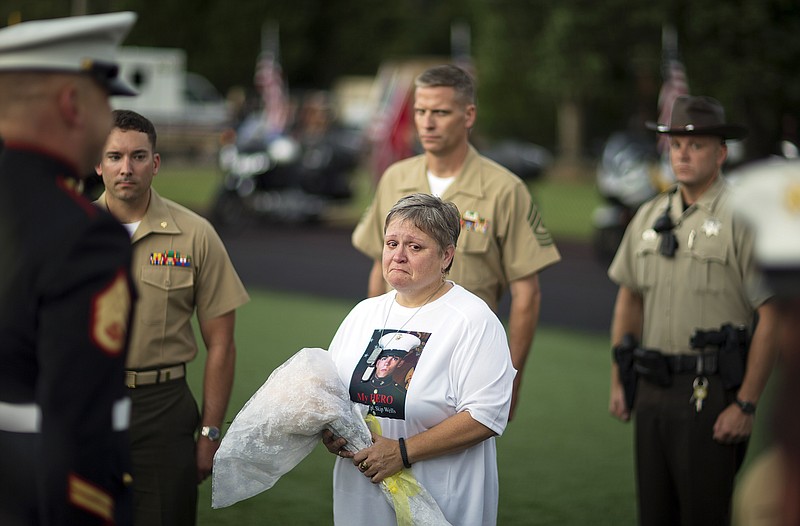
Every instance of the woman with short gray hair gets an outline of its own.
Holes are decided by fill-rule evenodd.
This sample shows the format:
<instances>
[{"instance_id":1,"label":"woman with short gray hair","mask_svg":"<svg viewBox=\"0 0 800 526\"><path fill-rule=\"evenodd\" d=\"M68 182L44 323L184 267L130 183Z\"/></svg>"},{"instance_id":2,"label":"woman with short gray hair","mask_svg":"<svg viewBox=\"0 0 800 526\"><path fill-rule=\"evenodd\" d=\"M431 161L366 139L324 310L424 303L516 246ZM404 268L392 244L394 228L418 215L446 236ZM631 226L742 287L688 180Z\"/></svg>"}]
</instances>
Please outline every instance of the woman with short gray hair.
<instances>
[{"instance_id":1,"label":"woman with short gray hair","mask_svg":"<svg viewBox=\"0 0 800 526\"><path fill-rule=\"evenodd\" d=\"M392 220L407 220L434 239L443 253L449 245L456 247L461 228L459 211L454 203L444 201L439 198L429 194L418 193L402 198L392 207L387 215L384 227L385 232ZM452 266L452 258L447 270Z\"/></svg>"},{"instance_id":2,"label":"woman with short gray hair","mask_svg":"<svg viewBox=\"0 0 800 526\"><path fill-rule=\"evenodd\" d=\"M374 444L354 453L347 451L345 440L325 431L322 440L329 451L338 456L334 469L334 523L341 525L394 524L398 518L381 493L378 483L406 468L431 494L449 523L456 525L496 525L498 501L498 481L495 440L504 430L508 419L514 374L504 327L483 300L445 278L451 267L460 230L460 215L455 205L428 194L414 194L400 199L389 212L385 221L382 263L383 276L395 290L360 302L343 321L329 347L331 357L354 402L365 405L380 425L380 433L373 436ZM375 384L376 365L383 355L402 356L390 376Z\"/></svg>"}]
</instances>

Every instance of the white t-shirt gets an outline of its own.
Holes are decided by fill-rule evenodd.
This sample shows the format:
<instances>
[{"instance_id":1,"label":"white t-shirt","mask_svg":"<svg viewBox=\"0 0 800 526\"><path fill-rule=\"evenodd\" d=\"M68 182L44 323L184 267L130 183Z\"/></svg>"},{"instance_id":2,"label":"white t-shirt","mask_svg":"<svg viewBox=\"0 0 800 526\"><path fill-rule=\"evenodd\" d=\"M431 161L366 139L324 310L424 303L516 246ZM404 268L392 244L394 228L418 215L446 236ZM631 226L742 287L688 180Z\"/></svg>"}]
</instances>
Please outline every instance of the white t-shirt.
<instances>
[{"instance_id":1,"label":"white t-shirt","mask_svg":"<svg viewBox=\"0 0 800 526\"><path fill-rule=\"evenodd\" d=\"M445 295L420 309L404 307L395 302L396 291L360 302L344 320L331 343L329 350L340 377L350 391L351 399L373 406L384 436L392 439L413 437L461 411L468 411L473 418L500 435L507 424L514 374L504 328L496 316L481 299L455 284ZM492 525L496 523L498 500L498 482L495 439L490 438L466 450L415 463L411 472L434 498L448 521L455 525ZM395 524L395 514L376 484L371 483L348 459L337 458L334 469L334 523L342 526ZM367 359L382 336L394 332L412 333L422 342L419 348L410 350L394 371L393 380L375 387L373 374L369 380L363 381Z\"/></svg>"},{"instance_id":2,"label":"white t-shirt","mask_svg":"<svg viewBox=\"0 0 800 526\"><path fill-rule=\"evenodd\" d=\"M440 198L444 193L451 185L455 181L456 177L450 177L444 178L434 175L431 171L427 171L427 177L430 189L431 189L431 194Z\"/></svg>"}]
</instances>

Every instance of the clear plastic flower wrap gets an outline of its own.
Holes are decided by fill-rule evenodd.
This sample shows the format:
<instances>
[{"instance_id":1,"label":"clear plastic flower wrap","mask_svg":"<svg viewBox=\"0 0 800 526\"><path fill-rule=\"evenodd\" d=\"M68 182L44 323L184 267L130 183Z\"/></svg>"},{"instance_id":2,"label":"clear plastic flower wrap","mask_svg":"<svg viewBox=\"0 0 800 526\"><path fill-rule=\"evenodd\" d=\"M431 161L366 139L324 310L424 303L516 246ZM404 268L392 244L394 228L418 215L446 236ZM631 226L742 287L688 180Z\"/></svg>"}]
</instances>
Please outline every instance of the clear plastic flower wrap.
<instances>
[{"instance_id":1,"label":"clear plastic flower wrap","mask_svg":"<svg viewBox=\"0 0 800 526\"><path fill-rule=\"evenodd\" d=\"M328 352L318 348L304 348L275 370L238 413L224 437L214 459L212 482L212 508L226 507L271 488L281 476L295 467L312 451L321 438L322 431L327 428L348 441L348 450L355 452L372 444L371 435L362 411L367 407L351 402L345 385L341 382ZM382 492L394 509L400 526L413 525L449 525L429 492L414 479L411 470L403 470L380 483ZM295 387L301 383L304 387L304 396L298 398ZM378 433L377 420L370 422Z\"/></svg>"}]
</instances>

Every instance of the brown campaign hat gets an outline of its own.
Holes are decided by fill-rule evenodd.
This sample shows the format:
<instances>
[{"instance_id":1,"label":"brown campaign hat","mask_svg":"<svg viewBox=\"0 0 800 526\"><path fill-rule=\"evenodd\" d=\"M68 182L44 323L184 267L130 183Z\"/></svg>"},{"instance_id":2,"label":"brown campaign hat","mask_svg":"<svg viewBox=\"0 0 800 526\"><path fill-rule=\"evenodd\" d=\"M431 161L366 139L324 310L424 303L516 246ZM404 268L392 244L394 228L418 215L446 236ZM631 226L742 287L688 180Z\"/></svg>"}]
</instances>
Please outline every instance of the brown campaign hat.
<instances>
[{"instance_id":1,"label":"brown campaign hat","mask_svg":"<svg viewBox=\"0 0 800 526\"><path fill-rule=\"evenodd\" d=\"M676 98L672 109L671 118L669 124L649 122L645 124L647 128L663 134L678 135L709 135L718 136L724 139L741 139L747 135L747 130L744 126L726 123L725 112L720 102L710 97L704 96L691 96L685 95Z\"/></svg>"},{"instance_id":2,"label":"brown campaign hat","mask_svg":"<svg viewBox=\"0 0 800 526\"><path fill-rule=\"evenodd\" d=\"M108 91L109 95L135 95L136 91L118 76L119 69L116 60L117 47L136 20L136 14L131 11L105 14L68 17L64 18L27 21L0 29L0 73L25 71L40 72L63 72L89 75Z\"/></svg>"}]
</instances>

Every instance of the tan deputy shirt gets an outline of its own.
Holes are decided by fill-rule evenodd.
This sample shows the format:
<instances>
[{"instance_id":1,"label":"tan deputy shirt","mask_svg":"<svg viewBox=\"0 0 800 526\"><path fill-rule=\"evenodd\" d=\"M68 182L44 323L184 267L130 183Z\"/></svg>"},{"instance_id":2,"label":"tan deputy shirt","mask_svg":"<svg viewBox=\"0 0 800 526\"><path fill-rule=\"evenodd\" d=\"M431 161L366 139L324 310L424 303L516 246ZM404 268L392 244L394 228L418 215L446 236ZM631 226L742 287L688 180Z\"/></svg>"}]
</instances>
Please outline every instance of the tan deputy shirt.
<instances>
[{"instance_id":1,"label":"tan deputy shirt","mask_svg":"<svg viewBox=\"0 0 800 526\"><path fill-rule=\"evenodd\" d=\"M461 216L461 229L450 278L484 300L494 311L510 282L537 272L560 260L560 255L524 183L516 176L504 168L480 155L471 145L462 170L442 196L442 200L455 202ZM353 246L374 260L382 257L385 218L392 206L401 198L414 193L430 193L425 156L421 155L398 162L389 167L379 182L374 199L352 234Z\"/></svg>"},{"instance_id":2,"label":"tan deputy shirt","mask_svg":"<svg viewBox=\"0 0 800 526\"><path fill-rule=\"evenodd\" d=\"M611 280L642 296L644 311L642 345L648 348L656 348L667 354L691 354L690 338L696 329L715 330L726 322L751 328L755 310L770 297L754 262L752 233L741 222L734 220L729 200L728 183L720 177L695 203L684 211L680 191L665 192L642 206L630 224L608 272ZM671 202L671 216L678 245L674 258L666 258L659 253L660 237L651 227L667 208L667 199Z\"/></svg>"},{"instance_id":3,"label":"tan deputy shirt","mask_svg":"<svg viewBox=\"0 0 800 526\"><path fill-rule=\"evenodd\" d=\"M199 320L212 319L236 309L248 301L249 297L232 264L221 240L208 221L190 210L161 197L151 188L151 200L147 211L131 240L133 249L132 276L138 287L139 298L136 304L127 365L130 370L149 369L191 361L197 355L197 345L190 321L195 311ZM105 193L96 201L99 206L106 208Z\"/></svg>"}]
</instances>

